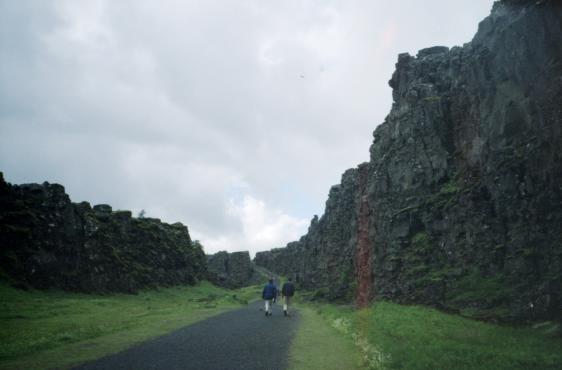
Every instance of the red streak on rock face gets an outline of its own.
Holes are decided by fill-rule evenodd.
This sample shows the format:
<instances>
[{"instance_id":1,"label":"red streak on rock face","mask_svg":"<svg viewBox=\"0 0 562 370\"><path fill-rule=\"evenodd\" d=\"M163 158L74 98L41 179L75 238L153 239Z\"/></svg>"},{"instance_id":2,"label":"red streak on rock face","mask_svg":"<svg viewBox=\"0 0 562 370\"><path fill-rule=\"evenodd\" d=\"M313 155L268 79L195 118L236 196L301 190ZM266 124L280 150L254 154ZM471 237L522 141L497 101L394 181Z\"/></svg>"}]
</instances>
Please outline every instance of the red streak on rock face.
<instances>
[{"instance_id":1,"label":"red streak on rock face","mask_svg":"<svg viewBox=\"0 0 562 370\"><path fill-rule=\"evenodd\" d=\"M359 308L366 307L369 303L373 294L372 267L372 250L369 235L369 216L370 210L366 193L366 188L367 166L359 167L359 172L360 200L358 217L357 244L355 260L355 265L357 281L357 292L356 303Z\"/></svg>"}]
</instances>

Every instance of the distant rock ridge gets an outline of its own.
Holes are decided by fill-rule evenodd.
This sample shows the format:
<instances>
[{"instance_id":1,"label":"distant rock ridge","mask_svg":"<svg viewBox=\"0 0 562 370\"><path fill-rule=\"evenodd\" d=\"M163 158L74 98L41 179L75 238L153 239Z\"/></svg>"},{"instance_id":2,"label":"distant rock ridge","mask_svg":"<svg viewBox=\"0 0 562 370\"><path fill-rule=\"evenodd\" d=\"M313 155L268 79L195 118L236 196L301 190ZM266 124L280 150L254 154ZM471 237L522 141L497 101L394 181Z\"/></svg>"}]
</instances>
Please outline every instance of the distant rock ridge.
<instances>
[{"instance_id":1,"label":"distant rock ridge","mask_svg":"<svg viewBox=\"0 0 562 370\"><path fill-rule=\"evenodd\" d=\"M51 288L88 292L126 292L133 293L143 288L184 284L192 284L206 277L206 261L201 246L191 240L187 227L180 223L167 224L153 218L134 218L130 211L113 211L111 206L102 204L92 207L86 202L72 204L62 185L48 183L16 185L7 184L0 172L0 274L20 287Z\"/></svg>"},{"instance_id":2,"label":"distant rock ridge","mask_svg":"<svg viewBox=\"0 0 562 370\"><path fill-rule=\"evenodd\" d=\"M316 289L318 297L362 304L371 298L428 304L477 318L519 321L562 318L562 90L562 3L558 1L527 1L503 0L494 4L491 15L481 22L473 40L462 47L433 47L420 50L416 57L400 53L390 84L394 102L390 113L374 133L369 162L343 173L341 184L331 188L323 217L314 217L306 235L282 248L256 254L255 263L276 272L294 277L302 287Z\"/></svg>"},{"instance_id":3,"label":"distant rock ridge","mask_svg":"<svg viewBox=\"0 0 562 370\"><path fill-rule=\"evenodd\" d=\"M217 285L223 286L232 289L265 282L267 278L264 274L256 270L248 251L232 252L221 251L207 257L207 266L209 279Z\"/></svg>"}]
</instances>

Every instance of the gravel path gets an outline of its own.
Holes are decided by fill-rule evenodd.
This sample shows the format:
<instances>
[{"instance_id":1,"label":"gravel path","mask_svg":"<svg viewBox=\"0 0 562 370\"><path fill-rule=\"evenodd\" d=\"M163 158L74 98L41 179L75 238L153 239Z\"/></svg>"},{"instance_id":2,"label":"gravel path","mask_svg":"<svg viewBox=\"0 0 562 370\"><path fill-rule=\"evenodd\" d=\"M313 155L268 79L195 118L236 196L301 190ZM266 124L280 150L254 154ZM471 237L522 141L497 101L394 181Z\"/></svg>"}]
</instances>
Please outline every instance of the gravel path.
<instances>
[{"instance_id":1,"label":"gravel path","mask_svg":"<svg viewBox=\"0 0 562 370\"><path fill-rule=\"evenodd\" d=\"M272 317L265 317L261 300L241 309L233 310L177 330L169 334L141 344L124 351L75 368L81 370L104 369L129 369L133 370L152 369L168 370L173 369L220 369L269 370L286 369L288 362L288 352L291 340L298 325L298 313L293 312L292 316L284 317L280 304L274 305Z\"/></svg>"}]
</instances>

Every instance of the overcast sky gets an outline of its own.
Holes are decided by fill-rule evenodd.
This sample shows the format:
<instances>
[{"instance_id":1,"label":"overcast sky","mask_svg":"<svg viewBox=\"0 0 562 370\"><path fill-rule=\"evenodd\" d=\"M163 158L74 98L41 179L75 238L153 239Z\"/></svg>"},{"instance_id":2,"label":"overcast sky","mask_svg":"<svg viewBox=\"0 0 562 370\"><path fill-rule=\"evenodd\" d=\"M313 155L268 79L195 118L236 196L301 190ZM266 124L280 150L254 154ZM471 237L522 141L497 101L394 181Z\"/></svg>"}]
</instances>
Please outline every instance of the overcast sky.
<instances>
[{"instance_id":1,"label":"overcast sky","mask_svg":"<svg viewBox=\"0 0 562 370\"><path fill-rule=\"evenodd\" d=\"M201 240L206 252L248 250L254 252L284 245L305 233L313 214L322 214L330 186L339 182L342 171L368 160L373 131L391 109L391 91L388 85L399 52L415 53L422 48L437 45L455 46L470 41L480 21L489 13L493 0L269 1L265 0L181 1L142 0L74 1L44 1L0 0L0 169L9 183L46 182L63 183L73 202L108 203L115 209L146 210L147 216L188 225L192 238Z\"/></svg>"}]
</instances>

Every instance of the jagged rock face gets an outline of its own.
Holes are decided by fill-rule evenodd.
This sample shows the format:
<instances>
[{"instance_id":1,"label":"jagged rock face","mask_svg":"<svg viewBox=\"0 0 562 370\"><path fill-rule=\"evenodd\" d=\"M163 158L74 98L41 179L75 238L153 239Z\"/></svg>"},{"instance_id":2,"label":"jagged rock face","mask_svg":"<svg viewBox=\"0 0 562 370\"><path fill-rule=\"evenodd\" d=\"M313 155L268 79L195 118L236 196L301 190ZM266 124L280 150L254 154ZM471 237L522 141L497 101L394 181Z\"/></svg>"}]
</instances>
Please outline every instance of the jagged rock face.
<instances>
[{"instance_id":1,"label":"jagged rock face","mask_svg":"<svg viewBox=\"0 0 562 370\"><path fill-rule=\"evenodd\" d=\"M315 216L312 221L307 234L298 241L289 243L286 248L275 249L269 252L257 252L254 262L258 265L263 266L269 270L278 272L284 275L293 277L295 282L306 288L321 288L318 294L332 300L350 300L355 293L356 284L353 255L357 239L356 223L357 219L356 211L358 202L359 170L351 169L344 173L341 184L332 187L329 193L325 214L319 219Z\"/></svg>"},{"instance_id":2,"label":"jagged rock face","mask_svg":"<svg viewBox=\"0 0 562 370\"><path fill-rule=\"evenodd\" d=\"M162 285L190 284L205 276L206 263L202 248L191 241L187 227L179 223L171 225L149 218L133 218L130 211L113 211L109 205L99 205L92 207L87 203L72 203L61 185L45 183L41 184L9 185L0 177L0 257L2 274L23 286L29 285L38 288L57 288L90 292L107 292L111 291L134 292L141 288Z\"/></svg>"},{"instance_id":3,"label":"jagged rock face","mask_svg":"<svg viewBox=\"0 0 562 370\"><path fill-rule=\"evenodd\" d=\"M365 273L357 259L359 248L357 233L366 221L369 226L368 241L371 245L373 297L408 302L419 302L455 310L471 316L512 320L538 319L559 317L562 303L562 14L562 3L553 1L503 1L495 4L491 15L482 22L472 42L456 48L436 47L421 50L416 57L401 53L390 83L394 101L391 112L374 133L367 181L348 195L349 200L336 209L327 206L323 219L333 219L340 211L349 215L343 223L320 231L312 227L296 248L276 251L269 256L268 267L283 266L281 272L293 265L302 267L296 273L305 276L321 276L326 265L355 259L355 278ZM306 279L305 285L333 291L333 281ZM361 211L360 194L367 195L369 212ZM342 236L342 243L331 243L336 233Z\"/></svg>"},{"instance_id":4,"label":"jagged rock face","mask_svg":"<svg viewBox=\"0 0 562 370\"><path fill-rule=\"evenodd\" d=\"M248 251L227 253L226 251L222 251L207 257L207 266L209 273L216 275L210 279L217 284L223 286L230 288L237 288L250 285L254 282L254 268Z\"/></svg>"}]
</instances>

